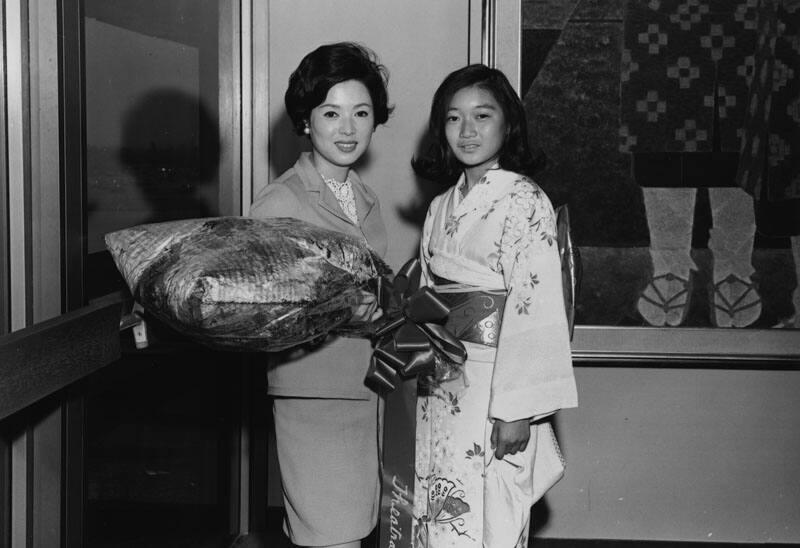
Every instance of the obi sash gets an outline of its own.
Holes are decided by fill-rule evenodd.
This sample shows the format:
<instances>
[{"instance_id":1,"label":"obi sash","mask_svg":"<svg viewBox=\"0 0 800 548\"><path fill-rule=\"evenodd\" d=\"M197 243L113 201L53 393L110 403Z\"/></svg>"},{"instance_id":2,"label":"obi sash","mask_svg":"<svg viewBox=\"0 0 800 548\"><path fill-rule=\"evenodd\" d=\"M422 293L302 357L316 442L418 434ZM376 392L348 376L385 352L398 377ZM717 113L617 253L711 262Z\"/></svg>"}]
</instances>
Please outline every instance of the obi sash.
<instances>
[{"instance_id":1,"label":"obi sash","mask_svg":"<svg viewBox=\"0 0 800 548\"><path fill-rule=\"evenodd\" d=\"M454 335L458 339L487 346L496 347L499 335L506 298L506 292L502 290L490 290L453 282L434 276L435 284L433 288L450 309L444 328Z\"/></svg>"}]
</instances>

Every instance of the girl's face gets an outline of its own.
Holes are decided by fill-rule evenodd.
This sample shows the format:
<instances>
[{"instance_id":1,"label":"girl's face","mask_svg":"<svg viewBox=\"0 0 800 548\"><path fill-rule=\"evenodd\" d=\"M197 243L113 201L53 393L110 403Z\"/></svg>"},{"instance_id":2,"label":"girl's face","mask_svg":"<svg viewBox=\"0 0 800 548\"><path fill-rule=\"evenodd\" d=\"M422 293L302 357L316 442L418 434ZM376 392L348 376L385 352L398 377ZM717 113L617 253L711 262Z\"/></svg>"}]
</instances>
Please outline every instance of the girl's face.
<instances>
[{"instance_id":1,"label":"girl's face","mask_svg":"<svg viewBox=\"0 0 800 548\"><path fill-rule=\"evenodd\" d=\"M507 131L507 125L503 111L491 92L476 86L461 89L454 94L446 111L445 134L449 146L457 160L461 162L467 170L482 174L496 162L504 143Z\"/></svg>"},{"instance_id":2,"label":"girl's face","mask_svg":"<svg viewBox=\"0 0 800 548\"><path fill-rule=\"evenodd\" d=\"M321 174L342 181L347 175L348 169L362 156L369 146L375 127L372 101L366 86L358 80L347 80L331 87L324 101L311 111L309 123L309 134L312 146L312 156L315 167Z\"/></svg>"}]
</instances>

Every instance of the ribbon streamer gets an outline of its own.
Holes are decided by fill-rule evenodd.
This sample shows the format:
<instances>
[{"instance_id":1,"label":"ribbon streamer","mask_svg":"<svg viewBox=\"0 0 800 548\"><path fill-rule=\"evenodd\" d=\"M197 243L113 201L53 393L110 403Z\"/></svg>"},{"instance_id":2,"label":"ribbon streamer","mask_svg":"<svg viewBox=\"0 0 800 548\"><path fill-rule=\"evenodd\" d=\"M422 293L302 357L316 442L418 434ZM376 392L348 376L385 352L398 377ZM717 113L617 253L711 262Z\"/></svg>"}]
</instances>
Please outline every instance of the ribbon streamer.
<instances>
[{"instance_id":1,"label":"ribbon streamer","mask_svg":"<svg viewBox=\"0 0 800 548\"><path fill-rule=\"evenodd\" d=\"M392 282L384 281L379 299L386 314L386 321L375 333L376 342L365 383L390 392L395 389L400 376L406 378L422 374L433 374L444 364L459 366L465 362L467 355L464 345L442 325L449 315L450 309L437 293L429 287L419 287L421 275L421 265L418 259L411 259L401 268Z\"/></svg>"}]
</instances>

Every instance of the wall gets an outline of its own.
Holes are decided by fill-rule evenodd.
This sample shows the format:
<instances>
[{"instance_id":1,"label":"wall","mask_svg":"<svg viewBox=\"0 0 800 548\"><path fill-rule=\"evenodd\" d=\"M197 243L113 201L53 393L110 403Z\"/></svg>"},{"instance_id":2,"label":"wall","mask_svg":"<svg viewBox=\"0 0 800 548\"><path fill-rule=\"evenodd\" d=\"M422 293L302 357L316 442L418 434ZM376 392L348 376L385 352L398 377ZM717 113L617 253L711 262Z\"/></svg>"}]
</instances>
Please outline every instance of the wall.
<instances>
[{"instance_id":1,"label":"wall","mask_svg":"<svg viewBox=\"0 0 800 548\"><path fill-rule=\"evenodd\" d=\"M545 498L550 517L536 535L544 537L800 543L800 412L800 376L797 371L577 367L580 408L559 413L557 428L568 463L567 475Z\"/></svg>"}]
</instances>

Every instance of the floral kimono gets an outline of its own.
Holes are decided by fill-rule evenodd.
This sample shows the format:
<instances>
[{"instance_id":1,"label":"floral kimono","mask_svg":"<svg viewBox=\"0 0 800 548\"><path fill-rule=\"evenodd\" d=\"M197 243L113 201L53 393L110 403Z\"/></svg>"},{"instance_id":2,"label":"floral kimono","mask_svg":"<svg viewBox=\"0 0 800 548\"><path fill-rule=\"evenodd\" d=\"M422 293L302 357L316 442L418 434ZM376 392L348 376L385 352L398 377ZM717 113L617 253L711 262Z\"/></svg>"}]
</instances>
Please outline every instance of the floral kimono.
<instances>
[{"instance_id":1,"label":"floral kimono","mask_svg":"<svg viewBox=\"0 0 800 548\"><path fill-rule=\"evenodd\" d=\"M421 383L417 402L414 525L415 546L428 547L527 547L530 508L563 474L563 462L549 422L543 419L559 409L578 405L573 371L553 208L545 193L528 178L498 168L492 169L464 196L466 185L463 176L455 186L433 200L424 225L421 250L425 281L444 296L453 298L448 326L465 344L469 357L459 375L444 381ZM494 419L511 421L531 418L531 438L525 450L496 460L489 441Z\"/></svg>"}]
</instances>

